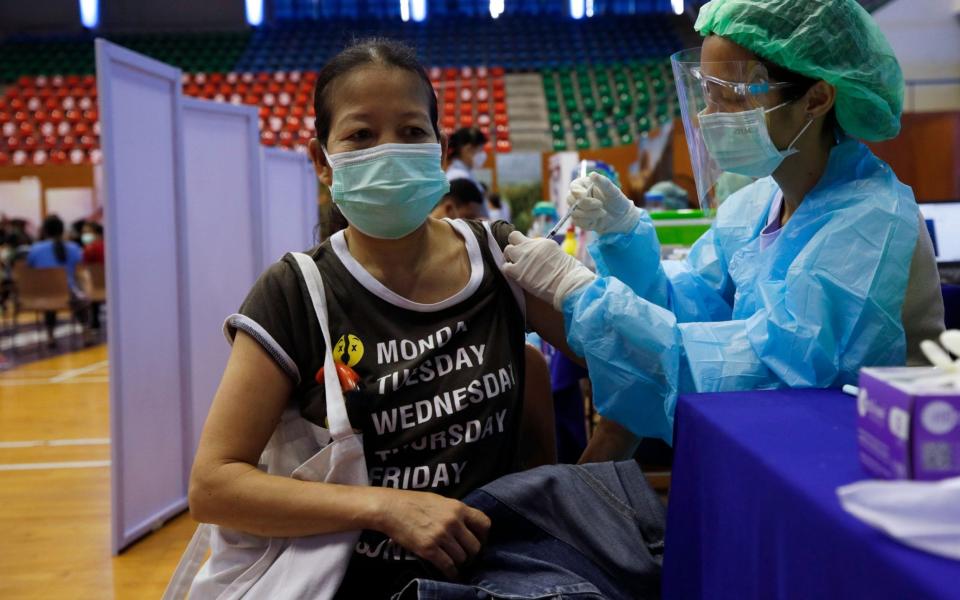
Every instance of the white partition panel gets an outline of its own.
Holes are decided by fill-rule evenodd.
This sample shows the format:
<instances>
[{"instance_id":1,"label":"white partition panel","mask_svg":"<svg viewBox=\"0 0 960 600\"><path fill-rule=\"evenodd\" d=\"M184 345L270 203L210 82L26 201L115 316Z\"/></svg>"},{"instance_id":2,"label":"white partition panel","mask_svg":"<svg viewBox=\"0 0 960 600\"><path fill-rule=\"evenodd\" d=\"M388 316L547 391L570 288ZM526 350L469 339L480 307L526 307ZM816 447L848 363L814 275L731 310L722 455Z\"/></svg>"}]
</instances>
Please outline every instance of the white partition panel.
<instances>
[{"instance_id":1,"label":"white partition panel","mask_svg":"<svg viewBox=\"0 0 960 600\"><path fill-rule=\"evenodd\" d=\"M108 309L110 328L110 405L112 445L112 483L113 549L115 553L186 506L179 322L178 203L183 194L180 160L179 119L181 71L99 39L95 43L101 123L101 143L104 155L104 197L106 222Z\"/></svg>"},{"instance_id":2,"label":"white partition panel","mask_svg":"<svg viewBox=\"0 0 960 600\"><path fill-rule=\"evenodd\" d=\"M278 260L287 252L305 250L312 246L313 229L317 219L315 184L311 189L311 177L305 176L305 172L314 173L307 155L274 148L262 148L263 161L263 204L264 260L268 265Z\"/></svg>"},{"instance_id":3,"label":"white partition panel","mask_svg":"<svg viewBox=\"0 0 960 600\"><path fill-rule=\"evenodd\" d=\"M93 188L78 188L48 188L45 193L47 214L57 214L68 227L77 220L90 218L95 211L94 192Z\"/></svg>"},{"instance_id":4,"label":"white partition panel","mask_svg":"<svg viewBox=\"0 0 960 600\"><path fill-rule=\"evenodd\" d=\"M185 247L183 268L186 285L186 301L184 305L184 373L189 382L185 391L190 407L184 429L188 433L185 472L188 472L205 419L225 366L230 349L220 330L225 318L237 310L263 268L261 233L261 168L257 108L184 98L182 106L185 193L183 206Z\"/></svg>"},{"instance_id":5,"label":"white partition panel","mask_svg":"<svg viewBox=\"0 0 960 600\"><path fill-rule=\"evenodd\" d=\"M39 179L35 177L24 177L17 181L6 181L0 182L0 218L23 219L30 223L34 229L33 233L38 233L42 218L41 201L42 188Z\"/></svg>"}]
</instances>

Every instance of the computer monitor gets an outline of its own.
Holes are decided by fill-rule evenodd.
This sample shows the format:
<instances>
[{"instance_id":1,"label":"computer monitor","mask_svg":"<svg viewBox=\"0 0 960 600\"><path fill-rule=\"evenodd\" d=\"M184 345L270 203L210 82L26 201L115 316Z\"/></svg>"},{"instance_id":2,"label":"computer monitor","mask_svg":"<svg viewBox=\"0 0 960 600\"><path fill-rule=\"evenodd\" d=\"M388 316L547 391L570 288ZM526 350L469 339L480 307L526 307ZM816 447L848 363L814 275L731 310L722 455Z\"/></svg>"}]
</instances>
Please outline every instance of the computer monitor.
<instances>
[{"instance_id":1,"label":"computer monitor","mask_svg":"<svg viewBox=\"0 0 960 600\"><path fill-rule=\"evenodd\" d=\"M939 264L951 263L960 264L960 201L951 201L949 202L932 202L920 204L920 209L925 219L933 241L936 257Z\"/></svg>"}]
</instances>

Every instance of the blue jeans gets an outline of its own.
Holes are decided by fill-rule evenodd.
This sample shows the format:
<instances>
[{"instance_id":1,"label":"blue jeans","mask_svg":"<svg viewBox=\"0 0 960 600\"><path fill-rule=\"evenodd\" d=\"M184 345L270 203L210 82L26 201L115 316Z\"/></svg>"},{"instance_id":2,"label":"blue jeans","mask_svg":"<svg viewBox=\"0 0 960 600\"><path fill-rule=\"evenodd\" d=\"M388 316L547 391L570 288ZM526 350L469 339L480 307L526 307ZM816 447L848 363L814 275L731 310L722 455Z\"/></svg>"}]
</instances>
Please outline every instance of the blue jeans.
<instances>
[{"instance_id":1,"label":"blue jeans","mask_svg":"<svg viewBox=\"0 0 960 600\"><path fill-rule=\"evenodd\" d=\"M543 599L590 599L633 600L659 597L665 514L662 503L646 482L638 465L632 462L548 466L501 478L468 495L464 502L488 514L493 524L484 548L471 566L465 567L461 583L420 579L413 581L396 596L396 600L475 600L479 598L528 600Z\"/></svg>"}]
</instances>

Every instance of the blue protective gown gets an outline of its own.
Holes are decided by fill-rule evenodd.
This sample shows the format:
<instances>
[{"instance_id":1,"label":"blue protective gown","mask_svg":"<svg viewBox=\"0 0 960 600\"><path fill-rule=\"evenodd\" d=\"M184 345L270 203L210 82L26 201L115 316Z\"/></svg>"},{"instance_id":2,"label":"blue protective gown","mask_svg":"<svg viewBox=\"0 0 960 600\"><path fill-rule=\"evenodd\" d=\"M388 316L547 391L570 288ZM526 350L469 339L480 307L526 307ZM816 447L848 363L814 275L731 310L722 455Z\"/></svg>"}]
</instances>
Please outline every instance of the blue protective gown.
<instances>
[{"instance_id":1,"label":"blue protective gown","mask_svg":"<svg viewBox=\"0 0 960 600\"><path fill-rule=\"evenodd\" d=\"M768 248L761 250L759 236L779 188L772 178L762 179L732 195L719 209L716 220L683 261L661 261L654 225L646 213L631 234L606 234L590 247L601 277L566 298L563 305L568 342L588 362L597 410L641 436L672 440L674 410L678 393L806 387L835 387L855 382L861 366L904 365L906 346L901 310L918 233L918 208L910 188L900 183L891 169L858 141L843 138L832 150L826 172Z\"/></svg>"}]
</instances>

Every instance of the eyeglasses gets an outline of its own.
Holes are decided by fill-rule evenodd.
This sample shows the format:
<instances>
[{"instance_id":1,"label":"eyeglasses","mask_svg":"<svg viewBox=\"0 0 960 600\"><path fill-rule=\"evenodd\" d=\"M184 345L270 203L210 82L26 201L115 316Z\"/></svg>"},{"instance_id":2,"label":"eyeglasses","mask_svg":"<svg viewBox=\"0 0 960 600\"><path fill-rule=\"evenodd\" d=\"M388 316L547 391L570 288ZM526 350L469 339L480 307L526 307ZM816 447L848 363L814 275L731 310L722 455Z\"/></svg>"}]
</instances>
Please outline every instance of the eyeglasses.
<instances>
[{"instance_id":1,"label":"eyeglasses","mask_svg":"<svg viewBox=\"0 0 960 600\"><path fill-rule=\"evenodd\" d=\"M694 67L690 71L694 78L698 80L701 86L705 99L709 100L724 101L731 92L739 99L766 94L773 90L791 87L797 84L786 82L771 82L763 80L750 83L729 81L703 73L701 67Z\"/></svg>"}]
</instances>

